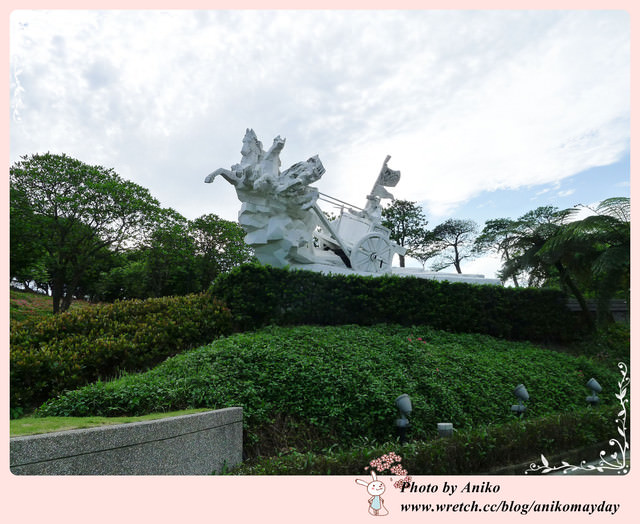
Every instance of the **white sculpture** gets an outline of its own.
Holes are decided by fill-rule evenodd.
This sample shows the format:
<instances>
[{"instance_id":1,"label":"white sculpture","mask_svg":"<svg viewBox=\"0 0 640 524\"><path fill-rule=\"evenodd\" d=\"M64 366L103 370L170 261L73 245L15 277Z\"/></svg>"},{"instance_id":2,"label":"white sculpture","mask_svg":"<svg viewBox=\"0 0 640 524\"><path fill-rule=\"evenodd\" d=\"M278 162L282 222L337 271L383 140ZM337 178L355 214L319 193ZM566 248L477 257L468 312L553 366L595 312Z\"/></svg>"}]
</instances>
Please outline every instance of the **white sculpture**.
<instances>
[{"instance_id":1,"label":"white sculpture","mask_svg":"<svg viewBox=\"0 0 640 524\"><path fill-rule=\"evenodd\" d=\"M247 129L243 142L241 162L230 169L218 169L204 179L209 184L219 175L233 185L242 204L238 220L246 233L245 242L251 245L261 263L279 267L318 264L351 269L363 273L385 273L390 271L394 253L404 254L406 250L389 239L389 229L381 225L381 198L394 198L385 188L396 186L401 174L388 168L389 155L385 161L364 209L357 208L321 193L310 185L324 175L325 169L317 156L296 164L280 173L280 155L286 141L279 136L274 139L272 146L266 153L253 130ZM340 216L334 221L329 221L316 202L321 197L341 207Z\"/></svg>"},{"instance_id":2,"label":"white sculpture","mask_svg":"<svg viewBox=\"0 0 640 524\"><path fill-rule=\"evenodd\" d=\"M245 242L253 248L259 262L276 267L301 267L326 273L343 274L383 274L391 272L394 253L405 254L406 250L390 239L390 231L381 224L381 199L394 199L386 188L396 186L400 178L400 172L388 168L389 155L385 160L364 208L359 208L319 192L317 188L310 186L324 174L325 170L317 155L280 172L280 155L286 140L276 136L270 149L266 153L253 130L247 129L243 142L241 162L228 169L221 168L206 176L205 182L210 183L220 175L235 187L238 199L243 203L237 220L246 232ZM501 284L497 279L485 279L483 275L464 275L427 272L414 268L392 268L395 275L481 284ZM336 220L329 220L316 203L321 199L341 209Z\"/></svg>"}]
</instances>

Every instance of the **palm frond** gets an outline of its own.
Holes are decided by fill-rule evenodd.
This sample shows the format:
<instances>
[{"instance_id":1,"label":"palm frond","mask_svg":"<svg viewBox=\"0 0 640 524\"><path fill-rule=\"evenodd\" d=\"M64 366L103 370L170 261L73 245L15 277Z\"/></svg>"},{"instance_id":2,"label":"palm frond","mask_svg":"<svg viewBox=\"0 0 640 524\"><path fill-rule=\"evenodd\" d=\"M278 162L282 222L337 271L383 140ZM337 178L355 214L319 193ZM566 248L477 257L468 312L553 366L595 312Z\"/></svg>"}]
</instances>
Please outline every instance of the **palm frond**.
<instances>
[{"instance_id":1,"label":"palm frond","mask_svg":"<svg viewBox=\"0 0 640 524\"><path fill-rule=\"evenodd\" d=\"M613 197L603 200L596 208L596 212L601 215L613 217L622 222L630 222L631 208L629 197Z\"/></svg>"}]
</instances>

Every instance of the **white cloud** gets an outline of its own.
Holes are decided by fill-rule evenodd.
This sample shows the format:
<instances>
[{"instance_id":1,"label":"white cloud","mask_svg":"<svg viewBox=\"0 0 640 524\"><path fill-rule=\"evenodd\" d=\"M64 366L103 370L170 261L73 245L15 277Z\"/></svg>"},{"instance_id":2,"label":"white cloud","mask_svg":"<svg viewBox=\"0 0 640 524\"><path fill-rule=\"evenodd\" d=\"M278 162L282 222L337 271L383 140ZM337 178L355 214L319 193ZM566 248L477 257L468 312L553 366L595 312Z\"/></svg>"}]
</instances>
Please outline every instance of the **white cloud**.
<instances>
[{"instance_id":1,"label":"white cloud","mask_svg":"<svg viewBox=\"0 0 640 524\"><path fill-rule=\"evenodd\" d=\"M481 191L547 184L594 166L614 163L629 146L629 18L625 13L610 11L209 11L182 12L116 11L14 11L11 18L12 93L11 158L42 151L64 152L89 163L105 165L146 187L165 204L192 218L211 211L233 219L239 206L230 187L220 180L210 187L203 184L205 174L237 162L245 127L253 127L265 145L279 134L288 139L282 155L283 168L318 153L328 171L318 185L323 192L362 205L386 154L392 155L391 166L404 174L394 196L425 202L431 215L444 215Z\"/></svg>"}]
</instances>

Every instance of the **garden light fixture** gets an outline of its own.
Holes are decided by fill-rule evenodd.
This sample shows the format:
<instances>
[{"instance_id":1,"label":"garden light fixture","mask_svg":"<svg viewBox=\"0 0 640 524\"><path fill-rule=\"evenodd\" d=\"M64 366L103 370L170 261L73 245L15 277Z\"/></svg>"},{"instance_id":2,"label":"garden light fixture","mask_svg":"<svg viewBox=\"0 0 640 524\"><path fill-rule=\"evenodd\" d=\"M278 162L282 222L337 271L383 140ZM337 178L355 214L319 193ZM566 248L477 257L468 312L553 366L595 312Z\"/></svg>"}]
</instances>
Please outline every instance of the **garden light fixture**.
<instances>
[{"instance_id":1,"label":"garden light fixture","mask_svg":"<svg viewBox=\"0 0 640 524\"><path fill-rule=\"evenodd\" d=\"M401 444L404 444L407 440L406 436L407 430L410 425L410 423L407 417L410 414L412 410L411 400L407 394L402 394L395 400L395 404L400 414L400 418L396 419L395 424L396 425Z\"/></svg>"},{"instance_id":2,"label":"garden light fixture","mask_svg":"<svg viewBox=\"0 0 640 524\"><path fill-rule=\"evenodd\" d=\"M591 390L592 394L586 397L586 401L591 405L589 406L594 406L598 404L600 400L596 393L601 393L602 388L596 380L595 378L591 378L587 383L587 387Z\"/></svg>"},{"instance_id":3,"label":"garden light fixture","mask_svg":"<svg viewBox=\"0 0 640 524\"><path fill-rule=\"evenodd\" d=\"M453 434L454 429L452 423L437 423L437 427L438 433L440 437L451 437Z\"/></svg>"},{"instance_id":4,"label":"garden light fixture","mask_svg":"<svg viewBox=\"0 0 640 524\"><path fill-rule=\"evenodd\" d=\"M511 405L511 411L515 414L521 417L525 413L526 407L523 402L529 400L529 395L526 388L523 384L519 384L514 390L514 395L518 398L519 402L517 405Z\"/></svg>"}]
</instances>

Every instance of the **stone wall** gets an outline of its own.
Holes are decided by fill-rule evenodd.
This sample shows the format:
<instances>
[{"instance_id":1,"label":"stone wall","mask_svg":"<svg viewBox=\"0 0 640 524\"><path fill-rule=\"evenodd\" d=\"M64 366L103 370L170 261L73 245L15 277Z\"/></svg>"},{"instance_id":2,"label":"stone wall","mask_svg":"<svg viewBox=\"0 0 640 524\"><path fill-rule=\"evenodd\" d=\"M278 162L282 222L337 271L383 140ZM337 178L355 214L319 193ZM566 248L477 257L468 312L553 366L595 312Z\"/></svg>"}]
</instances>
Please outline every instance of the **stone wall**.
<instances>
[{"instance_id":1,"label":"stone wall","mask_svg":"<svg viewBox=\"0 0 640 524\"><path fill-rule=\"evenodd\" d=\"M219 410L148 421L10 438L10 471L17 475L207 475L238 464L242 461L242 408L235 407Z\"/></svg>"}]
</instances>

